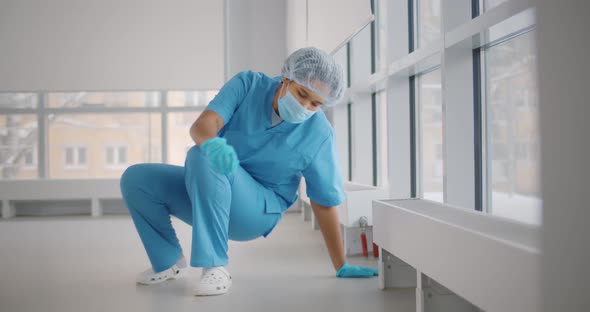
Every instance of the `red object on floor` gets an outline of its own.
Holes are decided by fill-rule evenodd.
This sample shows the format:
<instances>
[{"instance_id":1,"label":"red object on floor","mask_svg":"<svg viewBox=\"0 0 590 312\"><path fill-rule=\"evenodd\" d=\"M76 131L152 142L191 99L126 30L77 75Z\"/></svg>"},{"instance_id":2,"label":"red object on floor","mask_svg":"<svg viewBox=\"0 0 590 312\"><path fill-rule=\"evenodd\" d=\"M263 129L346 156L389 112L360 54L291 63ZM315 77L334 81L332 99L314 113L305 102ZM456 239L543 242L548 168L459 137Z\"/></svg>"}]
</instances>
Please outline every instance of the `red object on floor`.
<instances>
[{"instance_id":1,"label":"red object on floor","mask_svg":"<svg viewBox=\"0 0 590 312\"><path fill-rule=\"evenodd\" d=\"M362 253L364 257L368 257L368 253L367 238L365 232L361 233L362 252Z\"/></svg>"},{"instance_id":2,"label":"red object on floor","mask_svg":"<svg viewBox=\"0 0 590 312\"><path fill-rule=\"evenodd\" d=\"M378 247L374 242L373 244L373 254L374 258L378 258L379 256L379 251Z\"/></svg>"}]
</instances>

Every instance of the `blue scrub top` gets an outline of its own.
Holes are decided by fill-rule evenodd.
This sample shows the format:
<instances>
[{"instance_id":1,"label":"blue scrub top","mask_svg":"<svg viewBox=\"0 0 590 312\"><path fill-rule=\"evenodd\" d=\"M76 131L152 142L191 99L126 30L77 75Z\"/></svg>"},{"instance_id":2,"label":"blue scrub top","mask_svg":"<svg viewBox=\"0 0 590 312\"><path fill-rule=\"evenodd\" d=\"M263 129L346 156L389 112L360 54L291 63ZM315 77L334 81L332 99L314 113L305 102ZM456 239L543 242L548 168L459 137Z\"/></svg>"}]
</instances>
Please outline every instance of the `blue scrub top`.
<instances>
[{"instance_id":1,"label":"blue scrub top","mask_svg":"<svg viewBox=\"0 0 590 312\"><path fill-rule=\"evenodd\" d=\"M219 114L224 122L224 126L218 134L226 139L228 143L235 148L241 166L256 180L267 188L275 192L281 206L266 212L284 212L297 200L297 189L302 176L306 178L307 194L312 201L324 206L336 206L342 203L345 195L338 160L334 131L322 110L318 110L312 117L300 124L294 124L284 121L272 127L272 101L283 77L271 77L263 73L243 70L226 83L206 108Z\"/></svg>"}]
</instances>

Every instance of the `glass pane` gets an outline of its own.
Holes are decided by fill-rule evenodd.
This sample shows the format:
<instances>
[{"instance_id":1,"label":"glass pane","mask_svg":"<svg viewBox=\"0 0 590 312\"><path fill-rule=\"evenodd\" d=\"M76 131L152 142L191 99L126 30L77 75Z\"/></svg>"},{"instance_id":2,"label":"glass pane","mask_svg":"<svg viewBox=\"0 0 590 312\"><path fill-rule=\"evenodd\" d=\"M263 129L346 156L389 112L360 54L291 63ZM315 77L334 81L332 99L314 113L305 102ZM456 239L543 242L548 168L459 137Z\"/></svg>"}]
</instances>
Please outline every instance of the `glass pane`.
<instances>
[{"instance_id":1,"label":"glass pane","mask_svg":"<svg viewBox=\"0 0 590 312\"><path fill-rule=\"evenodd\" d=\"M353 85L361 83L371 75L371 57L372 59L371 50L371 27L365 27L353 37L350 42L350 72L351 84Z\"/></svg>"},{"instance_id":2,"label":"glass pane","mask_svg":"<svg viewBox=\"0 0 590 312\"><path fill-rule=\"evenodd\" d=\"M377 128L377 158L378 186L388 186L388 154L387 117L387 98L385 92L382 91L376 94L377 112L376 116Z\"/></svg>"},{"instance_id":3,"label":"glass pane","mask_svg":"<svg viewBox=\"0 0 590 312\"><path fill-rule=\"evenodd\" d=\"M113 147L107 147L106 152L106 164L109 165L113 165L114 163L114 151Z\"/></svg>"},{"instance_id":4,"label":"glass pane","mask_svg":"<svg viewBox=\"0 0 590 312\"><path fill-rule=\"evenodd\" d=\"M159 92L76 92L74 93L52 93L48 94L48 99L47 106L52 108L91 107L146 107L159 106Z\"/></svg>"},{"instance_id":5,"label":"glass pane","mask_svg":"<svg viewBox=\"0 0 590 312\"><path fill-rule=\"evenodd\" d=\"M116 114L50 114L47 121L48 127L48 169L50 178L119 178L126 166L137 163L154 162L161 162L161 156L159 152L161 143L161 115L157 113L120 113ZM86 146L85 157L86 166L82 169L72 170L64 170L64 164L59 152L60 147L66 145ZM125 156L127 161L126 165L118 167L108 166L108 157L104 147L112 144L128 146L128 150Z\"/></svg>"},{"instance_id":6,"label":"glass pane","mask_svg":"<svg viewBox=\"0 0 590 312\"><path fill-rule=\"evenodd\" d=\"M172 107L185 106L199 106L203 107L208 105L218 92L218 90L210 90L208 91L173 91L167 92L167 105Z\"/></svg>"},{"instance_id":7,"label":"glass pane","mask_svg":"<svg viewBox=\"0 0 590 312\"><path fill-rule=\"evenodd\" d=\"M37 104L37 95L34 93L0 93L0 108L35 108Z\"/></svg>"},{"instance_id":8,"label":"glass pane","mask_svg":"<svg viewBox=\"0 0 590 312\"><path fill-rule=\"evenodd\" d=\"M418 132L420 136L419 141L419 180L421 184L422 198L443 202L443 174L444 170L443 166L444 162L443 143L443 127L441 81L441 76L440 69L435 70L417 77L417 107L419 119L418 124L420 128Z\"/></svg>"},{"instance_id":9,"label":"glass pane","mask_svg":"<svg viewBox=\"0 0 590 312\"><path fill-rule=\"evenodd\" d=\"M82 147L81 147L79 148L78 149L78 164L81 165L86 165L86 148Z\"/></svg>"},{"instance_id":10,"label":"glass pane","mask_svg":"<svg viewBox=\"0 0 590 312\"><path fill-rule=\"evenodd\" d=\"M416 40L417 47L422 47L439 38L441 31L441 7L440 0L415 0L416 2L417 25Z\"/></svg>"},{"instance_id":11,"label":"glass pane","mask_svg":"<svg viewBox=\"0 0 590 312\"><path fill-rule=\"evenodd\" d=\"M65 164L68 165L74 165L74 161L73 148L68 147L68 148L65 149Z\"/></svg>"},{"instance_id":12,"label":"glass pane","mask_svg":"<svg viewBox=\"0 0 590 312\"><path fill-rule=\"evenodd\" d=\"M376 35L375 33L376 46L375 50L376 54L376 70L378 71L383 68L387 68L387 55L386 51L387 47L387 7L387 0L376 0Z\"/></svg>"},{"instance_id":13,"label":"glass pane","mask_svg":"<svg viewBox=\"0 0 590 312\"><path fill-rule=\"evenodd\" d=\"M488 210L493 213L525 222L539 224L541 220L540 166L537 87L536 76L536 57L534 32L530 32L485 50L486 72L486 120L488 172Z\"/></svg>"},{"instance_id":14,"label":"glass pane","mask_svg":"<svg viewBox=\"0 0 590 312\"><path fill-rule=\"evenodd\" d=\"M171 164L184 166L184 162L186 157L186 153L191 146L195 145L195 143L190 136L189 131L191 124L197 119L201 112L202 111L196 111L194 112L186 112L168 113L168 139L167 137L168 145L168 163Z\"/></svg>"},{"instance_id":15,"label":"glass pane","mask_svg":"<svg viewBox=\"0 0 590 312\"><path fill-rule=\"evenodd\" d=\"M348 75L350 69L348 65L348 44L343 46L334 53L334 57L337 64L338 64L342 67L344 75L345 85L346 86L348 87L350 85L348 80L349 76L349 73Z\"/></svg>"},{"instance_id":16,"label":"glass pane","mask_svg":"<svg viewBox=\"0 0 590 312\"><path fill-rule=\"evenodd\" d=\"M119 156L118 163L121 164L126 164L127 162L126 151L126 147L119 147L119 152L118 156Z\"/></svg>"},{"instance_id":17,"label":"glass pane","mask_svg":"<svg viewBox=\"0 0 590 312\"><path fill-rule=\"evenodd\" d=\"M30 114L22 115L0 115L0 179L26 179L38 177L38 171L37 164L26 165L25 162L26 155L37 151L35 147L38 141L37 116Z\"/></svg>"},{"instance_id":18,"label":"glass pane","mask_svg":"<svg viewBox=\"0 0 590 312\"><path fill-rule=\"evenodd\" d=\"M25 153L25 158L24 162L26 166L31 166L35 165L35 161L36 157L35 158L36 148L34 147L30 149L28 149Z\"/></svg>"}]
</instances>

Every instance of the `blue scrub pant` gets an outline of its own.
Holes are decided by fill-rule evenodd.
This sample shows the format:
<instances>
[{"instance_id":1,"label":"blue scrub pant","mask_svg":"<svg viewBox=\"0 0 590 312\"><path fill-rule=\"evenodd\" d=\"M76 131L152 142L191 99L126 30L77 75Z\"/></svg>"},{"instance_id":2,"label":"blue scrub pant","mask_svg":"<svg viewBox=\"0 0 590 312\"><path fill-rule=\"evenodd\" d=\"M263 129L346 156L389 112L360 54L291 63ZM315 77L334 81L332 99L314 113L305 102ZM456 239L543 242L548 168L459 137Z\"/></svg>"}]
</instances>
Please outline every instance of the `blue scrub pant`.
<instances>
[{"instance_id":1,"label":"blue scrub pant","mask_svg":"<svg viewBox=\"0 0 590 312\"><path fill-rule=\"evenodd\" d=\"M171 214L192 226L192 239L190 265L194 267L222 266L228 264L228 239L239 241L248 241L269 234L282 217L282 213L265 213L265 198L274 193L256 181L240 165L233 174L223 175L215 172L198 146L195 145L188 150L184 167L158 163L135 164L127 168L121 177L120 184L122 195L155 272L160 272L174 265L183 253L170 218Z\"/></svg>"}]
</instances>

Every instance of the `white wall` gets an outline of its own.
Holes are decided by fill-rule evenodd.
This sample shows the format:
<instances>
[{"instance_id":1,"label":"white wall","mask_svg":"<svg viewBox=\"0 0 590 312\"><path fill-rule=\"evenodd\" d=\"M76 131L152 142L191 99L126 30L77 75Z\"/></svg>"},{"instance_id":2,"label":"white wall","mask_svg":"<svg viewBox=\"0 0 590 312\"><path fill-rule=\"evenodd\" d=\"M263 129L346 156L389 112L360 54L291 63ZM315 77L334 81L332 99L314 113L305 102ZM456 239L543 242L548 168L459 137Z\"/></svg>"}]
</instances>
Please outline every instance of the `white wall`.
<instances>
[{"instance_id":1,"label":"white wall","mask_svg":"<svg viewBox=\"0 0 590 312\"><path fill-rule=\"evenodd\" d=\"M590 114L588 84L590 72L588 53L590 46L588 39L590 5L584 0L537 0L538 52L542 170L543 218L542 294L544 311L588 311L590 304L588 293L588 282L590 278L590 208L588 204L590 170L587 163L590 158L590 147L588 121Z\"/></svg>"},{"instance_id":2,"label":"white wall","mask_svg":"<svg viewBox=\"0 0 590 312\"><path fill-rule=\"evenodd\" d=\"M219 88L223 81L223 1L197 0L142 1L138 0L119 1L113 0L55 0L51 1L33 0L0 0L0 91L77 91L162 90L198 90Z\"/></svg>"},{"instance_id":3,"label":"white wall","mask_svg":"<svg viewBox=\"0 0 590 312\"><path fill-rule=\"evenodd\" d=\"M287 0L287 54L293 53L296 49L307 46L307 1L299 0Z\"/></svg>"},{"instance_id":4,"label":"white wall","mask_svg":"<svg viewBox=\"0 0 590 312\"><path fill-rule=\"evenodd\" d=\"M226 27L228 27L228 35L226 39L227 53L227 80L239 72L245 70L261 71L270 75L279 75L284 61L287 55L287 0L226 0Z\"/></svg>"},{"instance_id":5,"label":"white wall","mask_svg":"<svg viewBox=\"0 0 590 312\"><path fill-rule=\"evenodd\" d=\"M369 0L307 0L307 30L307 41L308 45L317 47L324 50L329 53L334 53L354 35L371 22L372 18L371 5Z\"/></svg>"}]
</instances>

